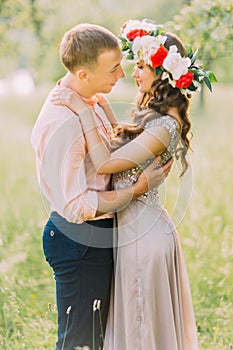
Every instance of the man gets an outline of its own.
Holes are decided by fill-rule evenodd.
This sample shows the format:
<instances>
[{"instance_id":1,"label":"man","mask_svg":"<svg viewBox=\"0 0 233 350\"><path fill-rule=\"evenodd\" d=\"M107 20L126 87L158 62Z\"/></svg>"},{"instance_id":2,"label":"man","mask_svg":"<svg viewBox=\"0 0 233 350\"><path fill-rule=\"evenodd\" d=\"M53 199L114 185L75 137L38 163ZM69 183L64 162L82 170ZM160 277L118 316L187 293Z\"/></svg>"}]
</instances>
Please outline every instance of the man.
<instances>
[{"instance_id":1,"label":"man","mask_svg":"<svg viewBox=\"0 0 233 350\"><path fill-rule=\"evenodd\" d=\"M103 343L103 334L105 329L109 304L110 290L113 265L112 235L113 221L113 211L143 194L150 188L159 185L162 181L162 171L153 171L154 163L142 174L138 181L131 187L116 191L109 189L110 176L97 174L86 151L86 143L78 116L67 108L53 105L50 93L43 106L37 121L33 129L31 139L33 147L36 153L37 173L42 193L49 202L51 212L49 220L44 228L43 245L45 256L53 270L56 282L56 292L58 312L58 338L56 350L72 350L78 346L86 346L93 350L102 349ZM103 27L86 24L80 24L73 28L64 35L60 48L60 58L68 72L58 85L72 89L82 97L87 104L94 104L94 96L98 93L109 93L120 78L125 77L121 64L122 57L117 38ZM97 103L94 107L101 134L109 146L109 132L111 125L107 119L101 107ZM101 301L97 308L93 303L96 299ZM165 176L169 170L169 165L164 168Z\"/></svg>"}]
</instances>

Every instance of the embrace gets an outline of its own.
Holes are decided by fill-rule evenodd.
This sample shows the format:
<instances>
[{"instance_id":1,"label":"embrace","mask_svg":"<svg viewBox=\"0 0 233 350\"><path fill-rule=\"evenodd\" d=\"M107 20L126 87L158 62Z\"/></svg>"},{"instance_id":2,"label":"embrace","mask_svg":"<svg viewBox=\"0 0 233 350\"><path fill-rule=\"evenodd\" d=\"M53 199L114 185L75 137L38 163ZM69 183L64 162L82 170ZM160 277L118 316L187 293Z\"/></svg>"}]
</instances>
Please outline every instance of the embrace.
<instances>
[{"instance_id":1,"label":"embrace","mask_svg":"<svg viewBox=\"0 0 233 350\"><path fill-rule=\"evenodd\" d=\"M203 76L208 80L208 74L195 63L195 54L187 53L180 39L175 34L163 32L163 28L150 21L129 20L122 28L119 38L101 26L81 23L65 33L60 45L60 59L67 71L47 97L32 132L31 141L36 154L37 173L41 191L50 206L50 217L43 230L43 247L45 256L54 273L58 315L58 338L55 350L91 349L95 350L198 350L198 342L189 283L178 234L168 214L159 201L158 188L169 173L175 155L182 163L181 177L188 167L186 156L190 145L189 136L191 125L188 112L191 93L195 92ZM135 108L132 112L132 122L128 124L119 123L105 95L109 93L120 78L124 78L125 74L122 64L122 56L134 61L133 77L138 87Z\"/></svg>"}]
</instances>

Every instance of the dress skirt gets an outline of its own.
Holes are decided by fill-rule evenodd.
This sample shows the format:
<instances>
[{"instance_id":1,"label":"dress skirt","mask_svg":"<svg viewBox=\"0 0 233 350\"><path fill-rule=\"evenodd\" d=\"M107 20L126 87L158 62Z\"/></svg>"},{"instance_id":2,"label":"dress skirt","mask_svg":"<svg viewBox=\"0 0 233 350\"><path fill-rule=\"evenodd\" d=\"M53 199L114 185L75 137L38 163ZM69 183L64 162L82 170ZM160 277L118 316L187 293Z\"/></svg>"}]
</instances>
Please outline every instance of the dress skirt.
<instances>
[{"instance_id":1,"label":"dress skirt","mask_svg":"<svg viewBox=\"0 0 233 350\"><path fill-rule=\"evenodd\" d=\"M137 200L132 202L129 206L118 213L118 245L115 269L115 276L112 290L111 301L105 340L105 350L197 350L198 346L196 328L189 284L186 268L178 235L176 230L167 212L159 205L147 205L143 201Z\"/></svg>"}]
</instances>

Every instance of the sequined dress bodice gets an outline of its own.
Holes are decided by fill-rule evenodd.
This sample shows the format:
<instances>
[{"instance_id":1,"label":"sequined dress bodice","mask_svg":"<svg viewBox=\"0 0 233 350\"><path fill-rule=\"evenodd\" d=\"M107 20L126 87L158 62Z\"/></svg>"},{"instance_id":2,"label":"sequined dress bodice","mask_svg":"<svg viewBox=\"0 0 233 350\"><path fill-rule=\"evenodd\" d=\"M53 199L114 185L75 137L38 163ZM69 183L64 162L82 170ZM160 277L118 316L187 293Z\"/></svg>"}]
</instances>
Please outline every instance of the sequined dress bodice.
<instances>
[{"instance_id":1,"label":"sequined dress bodice","mask_svg":"<svg viewBox=\"0 0 233 350\"><path fill-rule=\"evenodd\" d=\"M154 126L160 126L166 128L169 133L170 139L169 145L166 150L161 156L161 161L157 166L158 168L164 165L173 155L176 149L178 142L179 138L178 129L178 122L170 116L166 115L159 118L151 120L145 124L145 129ZM142 172L155 158L154 157L149 159L137 166L131 169L120 172L113 175L113 183L115 189L122 189L130 186L135 183ZM157 188L153 188L153 189L147 192L143 195L137 199L144 202L148 205L159 205L158 190Z\"/></svg>"}]
</instances>

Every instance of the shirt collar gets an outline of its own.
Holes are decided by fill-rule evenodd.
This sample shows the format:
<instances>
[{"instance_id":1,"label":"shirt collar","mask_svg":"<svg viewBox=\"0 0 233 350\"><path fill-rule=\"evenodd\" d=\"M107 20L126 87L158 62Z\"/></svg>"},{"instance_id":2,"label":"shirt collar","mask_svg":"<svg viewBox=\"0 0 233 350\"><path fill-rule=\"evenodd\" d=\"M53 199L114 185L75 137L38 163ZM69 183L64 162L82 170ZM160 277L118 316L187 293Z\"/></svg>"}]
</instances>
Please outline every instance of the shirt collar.
<instances>
[{"instance_id":1,"label":"shirt collar","mask_svg":"<svg viewBox=\"0 0 233 350\"><path fill-rule=\"evenodd\" d=\"M92 96L92 97L88 99L81 96L85 103L91 106L93 106L97 105L100 99L98 96L99 95L96 95Z\"/></svg>"}]
</instances>

